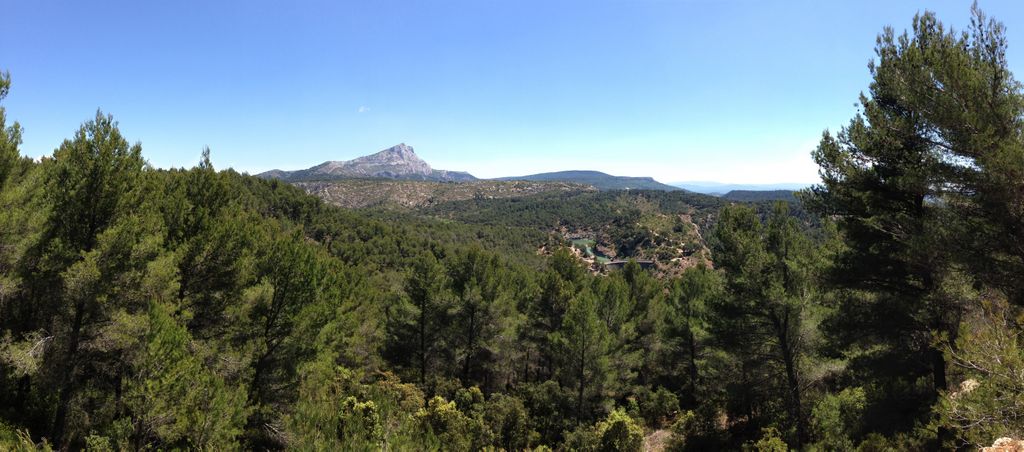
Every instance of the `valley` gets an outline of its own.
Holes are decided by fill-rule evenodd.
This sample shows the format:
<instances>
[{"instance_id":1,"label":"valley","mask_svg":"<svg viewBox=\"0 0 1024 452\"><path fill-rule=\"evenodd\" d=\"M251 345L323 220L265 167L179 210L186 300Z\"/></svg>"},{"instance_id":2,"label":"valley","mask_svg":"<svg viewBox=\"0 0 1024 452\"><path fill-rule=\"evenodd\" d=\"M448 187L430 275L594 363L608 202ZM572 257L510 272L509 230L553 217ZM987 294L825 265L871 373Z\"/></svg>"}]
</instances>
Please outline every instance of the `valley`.
<instances>
[{"instance_id":1,"label":"valley","mask_svg":"<svg viewBox=\"0 0 1024 452\"><path fill-rule=\"evenodd\" d=\"M303 177L291 176L289 183L335 206L370 211L395 211L410 215L483 226L528 229L546 234L577 251L577 256L592 272L599 273L618 268L631 259L640 262L660 277L669 277L697 265L710 265L710 254L699 231L712 226L713 211L728 203L727 199L693 193L658 183L651 178L614 176L592 171L571 171L491 180L435 181L419 179L434 170L409 147L402 144L374 154L354 159L349 162L375 162L372 169L387 177L312 176L327 163L306 171ZM533 243L549 255L545 243ZM334 167L353 167L351 163L340 163ZM278 178L272 173L265 173L259 177Z\"/></svg>"},{"instance_id":2,"label":"valley","mask_svg":"<svg viewBox=\"0 0 1024 452\"><path fill-rule=\"evenodd\" d=\"M659 275L675 275L694 265L710 265L710 255L699 231L711 227L714 210L725 203L718 198L679 191L670 192L641 190L600 191L590 186L562 182L480 181L453 183L383 179L348 179L342 180L292 183L297 187L334 205L345 208L384 212L393 211L411 215L482 226L532 230L553 236L566 245L574 244L582 246L578 255L594 272L605 272L607 264L632 259L642 261Z\"/></svg>"}]
</instances>

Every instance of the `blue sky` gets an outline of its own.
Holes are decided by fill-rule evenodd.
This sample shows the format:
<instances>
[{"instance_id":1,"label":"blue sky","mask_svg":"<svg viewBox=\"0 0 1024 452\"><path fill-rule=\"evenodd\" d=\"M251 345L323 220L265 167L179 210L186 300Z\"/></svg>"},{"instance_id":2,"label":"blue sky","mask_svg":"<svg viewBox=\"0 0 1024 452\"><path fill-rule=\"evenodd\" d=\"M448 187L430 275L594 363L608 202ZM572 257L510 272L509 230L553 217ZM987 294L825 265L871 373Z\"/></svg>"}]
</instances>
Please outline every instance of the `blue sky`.
<instances>
[{"instance_id":1,"label":"blue sky","mask_svg":"<svg viewBox=\"0 0 1024 452\"><path fill-rule=\"evenodd\" d=\"M4 0L0 44L0 70L11 71L13 85L4 107L25 129L23 154L47 155L99 109L114 115L128 139L142 142L145 157L157 167L193 166L204 146L210 146L215 166L253 173L273 168L300 169L329 160L351 159L404 141L433 166L491 177L570 169L595 169L619 175L652 176L662 181L705 180L740 183L813 182L818 178L809 154L825 128L836 130L853 116L858 93L867 88L875 38L885 24L904 30L917 10L933 9L942 21L959 29L968 26L969 1L806 1L776 2L749 0L490 1L226 2L57 2L45 0ZM1013 1L981 1L981 8L1007 25L1012 70L1024 65L1024 7Z\"/></svg>"}]
</instances>

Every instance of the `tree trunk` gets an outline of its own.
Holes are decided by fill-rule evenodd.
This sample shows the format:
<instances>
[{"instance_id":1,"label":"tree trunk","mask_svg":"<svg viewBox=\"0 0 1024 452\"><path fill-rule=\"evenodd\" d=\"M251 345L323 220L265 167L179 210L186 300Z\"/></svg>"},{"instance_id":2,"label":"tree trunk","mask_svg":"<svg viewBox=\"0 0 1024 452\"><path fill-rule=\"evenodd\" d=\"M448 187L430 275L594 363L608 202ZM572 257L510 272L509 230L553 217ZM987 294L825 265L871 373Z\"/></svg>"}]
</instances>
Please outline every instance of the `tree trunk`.
<instances>
[{"instance_id":1,"label":"tree trunk","mask_svg":"<svg viewBox=\"0 0 1024 452\"><path fill-rule=\"evenodd\" d=\"M696 407L698 402L697 391L699 374L696 360L697 346L695 337L691 328L688 328L688 344L689 354L688 358L689 383L690 389L688 399L689 397L688 403L690 407Z\"/></svg>"},{"instance_id":2,"label":"tree trunk","mask_svg":"<svg viewBox=\"0 0 1024 452\"><path fill-rule=\"evenodd\" d=\"M425 308L426 302L420 305L419 330L419 346L420 382L421 385L425 384L426 366L426 340L425 336L426 332L426 312Z\"/></svg>"},{"instance_id":3,"label":"tree trunk","mask_svg":"<svg viewBox=\"0 0 1024 452\"><path fill-rule=\"evenodd\" d=\"M524 383L530 383L529 367L530 369L530 350L528 346L525 352L525 356L523 370L523 379Z\"/></svg>"},{"instance_id":4,"label":"tree trunk","mask_svg":"<svg viewBox=\"0 0 1024 452\"><path fill-rule=\"evenodd\" d=\"M798 372L796 365L796 357L790 343L788 327L788 312L786 312L783 319L773 318L772 320L776 330L783 362L785 368L789 395L788 400L790 415L796 427L797 439L796 448L800 449L807 439L807 431L803 414Z\"/></svg>"},{"instance_id":5,"label":"tree trunk","mask_svg":"<svg viewBox=\"0 0 1024 452\"><path fill-rule=\"evenodd\" d=\"M797 442L796 446L799 450L806 440L806 428L804 418L802 412L802 403L798 377L792 353L787 346L783 346L783 352L787 377L787 383L789 387L790 397L791 415L796 423L797 433Z\"/></svg>"},{"instance_id":6,"label":"tree trunk","mask_svg":"<svg viewBox=\"0 0 1024 452\"><path fill-rule=\"evenodd\" d=\"M579 376L577 411L577 425L582 424L583 405L585 382L586 351L587 343L586 338L582 342L580 349L579 364Z\"/></svg>"},{"instance_id":7,"label":"tree trunk","mask_svg":"<svg viewBox=\"0 0 1024 452\"><path fill-rule=\"evenodd\" d=\"M475 352L476 332L476 309L471 310L468 328L467 341L467 349L464 362L463 377L463 385L468 384L471 369L472 357Z\"/></svg>"},{"instance_id":8,"label":"tree trunk","mask_svg":"<svg viewBox=\"0 0 1024 452\"><path fill-rule=\"evenodd\" d=\"M942 351L936 349L931 352L933 356L932 360L933 382L934 389L937 397L941 397L941 393L948 388L946 372L946 365L945 358ZM953 439L950 430L940 423L936 433L937 450L944 450L947 443Z\"/></svg>"},{"instance_id":9,"label":"tree trunk","mask_svg":"<svg viewBox=\"0 0 1024 452\"><path fill-rule=\"evenodd\" d=\"M62 376L58 404L53 427L53 440L59 444L63 444L66 431L67 415L76 385L74 375L76 368L78 351L85 307L84 301L77 301L75 307L75 313L69 338L68 351L66 358L64 372Z\"/></svg>"}]
</instances>

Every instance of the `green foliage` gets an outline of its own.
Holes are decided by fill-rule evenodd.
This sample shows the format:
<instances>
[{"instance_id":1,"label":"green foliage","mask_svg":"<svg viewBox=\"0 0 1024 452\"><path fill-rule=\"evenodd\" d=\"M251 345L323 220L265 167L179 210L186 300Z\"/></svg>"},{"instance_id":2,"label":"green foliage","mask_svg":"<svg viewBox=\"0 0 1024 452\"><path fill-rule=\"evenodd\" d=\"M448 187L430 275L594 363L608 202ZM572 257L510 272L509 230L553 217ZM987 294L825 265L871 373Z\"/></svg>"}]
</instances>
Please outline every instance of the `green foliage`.
<instances>
[{"instance_id":1,"label":"green foliage","mask_svg":"<svg viewBox=\"0 0 1024 452\"><path fill-rule=\"evenodd\" d=\"M502 394L494 394L483 409L483 415L484 421L494 435L494 445L505 450L525 450L538 441L539 435L532 427L532 421L523 401L513 396Z\"/></svg>"},{"instance_id":2,"label":"green foliage","mask_svg":"<svg viewBox=\"0 0 1024 452\"><path fill-rule=\"evenodd\" d=\"M0 190L2 190L7 180L13 171L20 156L18 147L21 143L21 136L22 130L19 124L16 122L9 126L6 125L6 112L4 107L0 106ZM5 72L0 74L0 102L8 95L10 85L10 74Z\"/></svg>"},{"instance_id":3,"label":"green foliage","mask_svg":"<svg viewBox=\"0 0 1024 452\"><path fill-rule=\"evenodd\" d=\"M49 452L53 450L47 441L36 444L26 430L18 430L5 423L0 422L0 448L6 451L17 452Z\"/></svg>"},{"instance_id":4,"label":"green foliage","mask_svg":"<svg viewBox=\"0 0 1024 452\"><path fill-rule=\"evenodd\" d=\"M564 388L555 381L547 380L541 383L522 384L516 389L514 396L523 401L524 406L530 415L533 428L540 433L540 444L556 445L563 440L563 433L574 429L580 426L574 420L576 405L576 399L573 388Z\"/></svg>"},{"instance_id":5,"label":"green foliage","mask_svg":"<svg viewBox=\"0 0 1024 452\"><path fill-rule=\"evenodd\" d=\"M705 385L700 369L706 364L706 348L710 338L710 317L713 312L711 307L725 295L724 281L721 274L705 266L701 265L686 270L679 278L672 281L659 328L662 343L661 356L657 357L661 375L658 382L683 394L681 401L686 407L693 409L706 394Z\"/></svg>"},{"instance_id":6,"label":"green foliage","mask_svg":"<svg viewBox=\"0 0 1024 452\"><path fill-rule=\"evenodd\" d=\"M709 225L714 212L726 203L716 197L683 191L631 190L629 191L548 193L525 197L447 202L421 209L423 213L474 225L501 226L507 228L528 228L545 232L561 230L591 232L598 241L612 249L616 257L653 258L662 255L678 256L677 248L699 245L701 240L689 220L703 228ZM689 218L682 223L681 216Z\"/></svg>"},{"instance_id":7,"label":"green foliage","mask_svg":"<svg viewBox=\"0 0 1024 452\"><path fill-rule=\"evenodd\" d=\"M305 365L300 372L301 380L298 397L293 413L285 421L289 434L289 447L301 450L373 449L382 446L384 438L383 426L378 406L372 401L361 401L353 395L361 392L356 388L359 384L352 372L342 368L335 368L329 361L322 359Z\"/></svg>"},{"instance_id":8,"label":"green foliage","mask_svg":"<svg viewBox=\"0 0 1024 452\"><path fill-rule=\"evenodd\" d=\"M551 242L552 256L539 258L532 247L492 249L501 228L407 216L409 227L384 214L333 209L291 186L212 169L208 149L194 169L159 171L144 166L138 146L128 146L110 117L99 115L43 163L22 162L0 194L3 246L0 250L0 277L4 280L0 378L1 416L70 448L384 448L497 447L514 450L588 439L632 445L636 424L622 419L566 436L566 432L604 417L616 403L628 403L652 424L669 422L679 407L680 391L696 404L694 377L685 386L666 362L681 356L702 366L712 354L707 307L724 289L716 273L706 268L687 274L669 300L664 293L673 283L656 279L633 262L607 276L593 276L573 254ZM621 232L626 237L636 214L651 225L660 222L656 209L690 212L685 196L665 197L605 197ZM692 234L685 222L657 226ZM55 193L62 180L69 183L70 191ZM94 210L84 204L93 196L100 201Z\"/></svg>"},{"instance_id":9,"label":"green foliage","mask_svg":"<svg viewBox=\"0 0 1024 452\"><path fill-rule=\"evenodd\" d=\"M683 192L568 192L439 203L414 211L337 209L289 184L214 169L207 148L195 169L155 170L121 134L112 117L98 114L39 163L19 156L21 127L0 111L0 449L60 449L539 450L638 450L644 446L640 418L653 430L673 426L669 450L757 449L910 450L990 444L994 436L1022 435L1021 323L1024 223L1023 90L1007 69L1003 27L976 11L968 33L950 33L929 12L915 18L912 31L899 36L887 29L880 37L862 112L837 134L826 133L814 153L824 183L801 195L801 203L731 205L726 200ZM553 231L588 234L609 256L671 258L681 252L689 258L671 271L649 272L633 261L614 272L592 273ZM0 76L0 101L7 94L11 78Z\"/></svg>"},{"instance_id":10,"label":"green foliage","mask_svg":"<svg viewBox=\"0 0 1024 452\"><path fill-rule=\"evenodd\" d=\"M941 423L950 426L958 436L958 446L979 448L990 446L995 439L1004 437L1017 438L1024 436L1024 349L1024 316L1019 308L1009 305L1000 297L990 294L981 301L981 308L965 321L954 346L947 351L953 363L964 370L963 379L959 387L946 393L940 400L937 407Z\"/></svg>"},{"instance_id":11,"label":"green foliage","mask_svg":"<svg viewBox=\"0 0 1024 452\"><path fill-rule=\"evenodd\" d=\"M796 197L793 191L787 190L731 190L720 197L731 201L746 202L782 201L793 202L797 201Z\"/></svg>"},{"instance_id":12,"label":"green foliage","mask_svg":"<svg viewBox=\"0 0 1024 452\"><path fill-rule=\"evenodd\" d=\"M595 427L595 431L599 445L599 450L606 451L640 451L643 447L644 436L642 426L620 409L611 412L606 419L598 423Z\"/></svg>"},{"instance_id":13,"label":"green foliage","mask_svg":"<svg viewBox=\"0 0 1024 452\"><path fill-rule=\"evenodd\" d=\"M818 439L813 446L822 450L851 450L854 445L854 438L859 437L866 401L865 390L859 388L847 388L836 394L828 394L821 398L812 410L811 420L814 436Z\"/></svg>"},{"instance_id":14,"label":"green foliage","mask_svg":"<svg viewBox=\"0 0 1024 452\"><path fill-rule=\"evenodd\" d=\"M48 223L50 230L49 235L55 243L51 246L73 254L80 250L89 251L95 246L97 235L122 216L130 214L139 201L142 173L145 163L141 156L141 146L137 144L130 146L126 139L122 137L112 117L97 111L95 119L87 122L78 130L73 140L66 140L54 153L53 162L48 168L48 184L45 192L52 204L54 213Z\"/></svg>"},{"instance_id":15,"label":"green foliage","mask_svg":"<svg viewBox=\"0 0 1024 452\"><path fill-rule=\"evenodd\" d=\"M593 426L587 425L578 425L576 429L570 432L566 432L564 442L561 447L566 450L591 452L599 450L600 439L597 435Z\"/></svg>"},{"instance_id":16,"label":"green foliage","mask_svg":"<svg viewBox=\"0 0 1024 452\"><path fill-rule=\"evenodd\" d=\"M794 428L793 441L799 445L807 440L805 390L807 386L803 368L810 352L808 344L814 331L813 264L815 259L810 240L799 230L794 218L789 216L785 204L778 203L764 223L751 207L735 206L723 209L712 240L717 265L724 270L730 295L715 307L715 330L724 348L745 360L734 399L747 399L748 407L739 407L737 414L751 416L755 411L770 412L779 401L785 407L787 426Z\"/></svg>"},{"instance_id":17,"label":"green foliage","mask_svg":"<svg viewBox=\"0 0 1024 452\"><path fill-rule=\"evenodd\" d=\"M779 431L773 428L763 428L761 438L755 442L746 444L744 448L746 450L761 452L785 452L789 451L789 447L781 437Z\"/></svg>"},{"instance_id":18,"label":"green foliage","mask_svg":"<svg viewBox=\"0 0 1024 452\"><path fill-rule=\"evenodd\" d=\"M671 436L669 441L666 445L666 450L673 451L694 451L723 449L727 443L725 432L721 431L718 425L717 413L711 412L705 408L702 412L687 411L680 414L671 426Z\"/></svg>"},{"instance_id":19,"label":"green foliage","mask_svg":"<svg viewBox=\"0 0 1024 452\"><path fill-rule=\"evenodd\" d=\"M582 425L567 435L563 447L568 450L585 451L639 451L643 449L644 435L643 428L622 409L617 409L610 412L606 418L591 426Z\"/></svg>"},{"instance_id":20,"label":"green foliage","mask_svg":"<svg viewBox=\"0 0 1024 452\"><path fill-rule=\"evenodd\" d=\"M655 428L662 426L669 420L675 417L679 410L679 398L672 392L663 387L659 387L654 391L643 391L640 400L640 414L648 426Z\"/></svg>"},{"instance_id":21,"label":"green foliage","mask_svg":"<svg viewBox=\"0 0 1024 452\"><path fill-rule=\"evenodd\" d=\"M956 338L962 316L973 308L969 298L960 297L963 288L983 284L1003 291L1019 305L1021 257L1008 243L1019 243L1020 179L1021 160L1020 121L1024 107L1024 94L1007 67L1004 26L985 17L975 6L970 27L964 32L954 32L929 12L914 17L912 29L899 35L889 27L878 37L869 93L861 96L862 111L836 135L826 132L813 156L818 163L823 183L803 196L813 211L834 218L845 241L828 279L831 287L843 290L834 316L825 322L832 348L850 357L852 384L867 390L866 430L892 433L935 421L932 408L949 386L949 364L943 353L944 344ZM952 447L946 427L934 428L933 447Z\"/></svg>"},{"instance_id":22,"label":"green foliage","mask_svg":"<svg viewBox=\"0 0 1024 452\"><path fill-rule=\"evenodd\" d=\"M443 269L432 254L424 254L419 257L415 263L410 276L406 280L404 286L405 297L402 303L395 306L389 316L390 349L388 353L396 364L406 368L409 379L417 381L422 385L427 383L429 377L435 374L434 368L451 359L443 354L451 350L446 345L445 329L450 323L450 307L452 298L446 290L447 283Z\"/></svg>"},{"instance_id":23,"label":"green foliage","mask_svg":"<svg viewBox=\"0 0 1024 452\"><path fill-rule=\"evenodd\" d=\"M235 448L235 438L241 434L246 415L244 390L226 385L222 378L206 369L203 363L197 360L190 346L191 338L187 330L170 315L169 308L155 301L149 309L146 343L137 361L134 378L129 382L125 397L125 404L132 414L130 421L133 429L131 443L135 448L157 445L223 450Z\"/></svg>"},{"instance_id":24,"label":"green foliage","mask_svg":"<svg viewBox=\"0 0 1024 452\"><path fill-rule=\"evenodd\" d=\"M567 387L575 388L576 404L575 416L578 423L591 418L591 413L595 408L591 400L601 398L601 394L609 376L609 332L607 326L597 316L597 299L592 293L583 292L570 302L560 331L554 333L552 341L558 348L561 356L560 377Z\"/></svg>"},{"instance_id":25,"label":"green foliage","mask_svg":"<svg viewBox=\"0 0 1024 452\"><path fill-rule=\"evenodd\" d=\"M468 417L457 408L454 402L449 402L440 397L434 397L428 402L426 407L421 409L416 413L415 417L424 431L437 436L439 443L444 445L444 448L452 450L476 450L489 443L488 432L480 420Z\"/></svg>"}]
</instances>

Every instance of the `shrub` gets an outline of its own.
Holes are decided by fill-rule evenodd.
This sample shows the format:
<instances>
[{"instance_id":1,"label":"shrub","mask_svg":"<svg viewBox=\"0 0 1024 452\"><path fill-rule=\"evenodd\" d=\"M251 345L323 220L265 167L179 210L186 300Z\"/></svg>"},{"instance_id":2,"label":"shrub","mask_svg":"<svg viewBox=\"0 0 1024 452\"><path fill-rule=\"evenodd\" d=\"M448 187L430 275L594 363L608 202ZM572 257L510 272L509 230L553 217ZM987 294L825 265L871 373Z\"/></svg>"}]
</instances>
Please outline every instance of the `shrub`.
<instances>
[{"instance_id":1,"label":"shrub","mask_svg":"<svg viewBox=\"0 0 1024 452\"><path fill-rule=\"evenodd\" d=\"M778 430L772 427L762 429L762 437L756 442L752 444L749 443L744 445L745 450L761 452L788 452L788 446L782 438Z\"/></svg>"},{"instance_id":2,"label":"shrub","mask_svg":"<svg viewBox=\"0 0 1024 452\"><path fill-rule=\"evenodd\" d=\"M638 451L642 450L644 438L643 428L623 410L617 409L609 414L607 418L596 425L595 432L599 442L600 449L610 451Z\"/></svg>"},{"instance_id":3,"label":"shrub","mask_svg":"<svg viewBox=\"0 0 1024 452\"><path fill-rule=\"evenodd\" d=\"M661 427L679 411L679 399L674 393L660 386L657 390L648 394L647 398L641 401L641 414L647 424L653 428Z\"/></svg>"},{"instance_id":4,"label":"shrub","mask_svg":"<svg viewBox=\"0 0 1024 452\"><path fill-rule=\"evenodd\" d=\"M484 420L494 437L495 446L508 450L524 450L539 439L539 434L531 428L531 419L522 401L516 398L502 394L495 394L487 402L483 414Z\"/></svg>"},{"instance_id":5,"label":"shrub","mask_svg":"<svg viewBox=\"0 0 1024 452\"><path fill-rule=\"evenodd\" d=\"M823 450L851 450L854 445L853 438L859 435L861 421L866 404L865 391L859 387L854 388L847 388L837 394L829 394L823 397L815 406L812 411L811 422L812 430L818 441L814 444Z\"/></svg>"}]
</instances>

